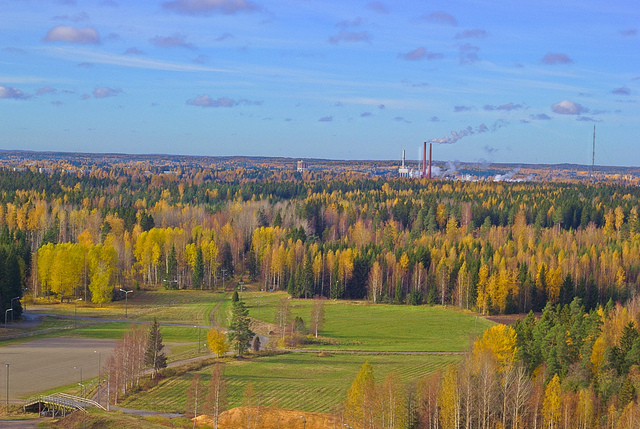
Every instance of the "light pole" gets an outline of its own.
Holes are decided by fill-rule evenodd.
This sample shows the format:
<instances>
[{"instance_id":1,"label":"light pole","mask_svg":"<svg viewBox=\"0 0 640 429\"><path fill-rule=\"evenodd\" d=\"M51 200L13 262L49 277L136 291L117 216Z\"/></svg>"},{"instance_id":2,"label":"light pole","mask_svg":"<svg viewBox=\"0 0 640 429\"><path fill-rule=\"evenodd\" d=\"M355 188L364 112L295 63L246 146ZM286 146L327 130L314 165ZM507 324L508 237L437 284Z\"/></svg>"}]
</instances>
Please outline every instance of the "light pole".
<instances>
[{"instance_id":1,"label":"light pole","mask_svg":"<svg viewBox=\"0 0 640 429\"><path fill-rule=\"evenodd\" d=\"M199 326L195 326L194 324L194 328L198 327L198 353L200 353L201 349L201 339L200 332L201 327Z\"/></svg>"},{"instance_id":2,"label":"light pole","mask_svg":"<svg viewBox=\"0 0 640 429\"><path fill-rule=\"evenodd\" d=\"M12 324L14 321L14 311L13 313L14 303L13 305L14 300L18 300L21 298L19 297L15 297L11 299L12 319Z\"/></svg>"},{"instance_id":3,"label":"light pole","mask_svg":"<svg viewBox=\"0 0 640 429\"><path fill-rule=\"evenodd\" d=\"M125 293L125 318L129 317L128 316L128 294L134 291L132 290L129 291L121 288L120 287L120 291Z\"/></svg>"},{"instance_id":4,"label":"light pole","mask_svg":"<svg viewBox=\"0 0 640 429\"><path fill-rule=\"evenodd\" d=\"M82 298L79 298L74 301L74 329L78 328L77 327L77 303L78 301L82 301Z\"/></svg>"},{"instance_id":5,"label":"light pole","mask_svg":"<svg viewBox=\"0 0 640 429\"><path fill-rule=\"evenodd\" d=\"M8 312L12 311L12 309L10 308L5 311L5 334L6 336L7 328L7 318Z\"/></svg>"},{"instance_id":6,"label":"light pole","mask_svg":"<svg viewBox=\"0 0 640 429\"><path fill-rule=\"evenodd\" d=\"M83 402L83 411L84 409L83 418L83 425L85 429L86 429L86 403ZM85 399L86 395L86 387L84 384L80 383L78 383L82 388L83 394L82 398Z\"/></svg>"},{"instance_id":7,"label":"light pole","mask_svg":"<svg viewBox=\"0 0 640 429\"><path fill-rule=\"evenodd\" d=\"M303 429L307 428L306 427L306 418L303 416L299 416L302 418L303 422Z\"/></svg>"},{"instance_id":8,"label":"light pole","mask_svg":"<svg viewBox=\"0 0 640 429\"><path fill-rule=\"evenodd\" d=\"M98 354L98 383L97 402L100 403L100 397L101 377L101 356L100 351L94 350L95 351L93 352Z\"/></svg>"},{"instance_id":9,"label":"light pole","mask_svg":"<svg viewBox=\"0 0 640 429\"><path fill-rule=\"evenodd\" d=\"M8 416L9 397L9 368L10 364L9 363L5 363L6 367L6 412Z\"/></svg>"}]
</instances>

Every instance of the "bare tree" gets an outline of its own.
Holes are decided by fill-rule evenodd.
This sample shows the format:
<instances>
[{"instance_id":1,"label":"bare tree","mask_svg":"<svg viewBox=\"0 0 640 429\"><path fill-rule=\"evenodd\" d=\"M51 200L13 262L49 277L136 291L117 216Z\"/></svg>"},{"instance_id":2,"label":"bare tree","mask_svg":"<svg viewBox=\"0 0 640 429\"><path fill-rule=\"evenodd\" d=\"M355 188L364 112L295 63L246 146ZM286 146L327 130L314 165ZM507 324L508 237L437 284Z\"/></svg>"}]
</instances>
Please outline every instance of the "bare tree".
<instances>
[{"instance_id":1,"label":"bare tree","mask_svg":"<svg viewBox=\"0 0 640 429\"><path fill-rule=\"evenodd\" d=\"M316 296L313 303L313 306L310 318L310 330L314 332L316 339L318 336L318 332L322 327L324 323L325 313L324 306L324 302L321 296Z\"/></svg>"},{"instance_id":2,"label":"bare tree","mask_svg":"<svg viewBox=\"0 0 640 429\"><path fill-rule=\"evenodd\" d=\"M219 416L227 408L227 382L223 375L224 366L217 361L212 371L208 392L205 404L205 413L213 417L214 429L218 429Z\"/></svg>"}]
</instances>

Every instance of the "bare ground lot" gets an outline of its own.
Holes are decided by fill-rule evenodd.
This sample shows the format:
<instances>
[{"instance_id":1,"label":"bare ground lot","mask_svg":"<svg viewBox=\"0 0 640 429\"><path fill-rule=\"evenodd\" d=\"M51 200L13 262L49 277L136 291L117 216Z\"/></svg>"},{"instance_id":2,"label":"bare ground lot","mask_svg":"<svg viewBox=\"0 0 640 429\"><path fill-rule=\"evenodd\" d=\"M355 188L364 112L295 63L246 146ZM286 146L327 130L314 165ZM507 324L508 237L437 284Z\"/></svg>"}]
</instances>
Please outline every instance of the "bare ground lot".
<instances>
[{"instance_id":1,"label":"bare ground lot","mask_svg":"<svg viewBox=\"0 0 640 429\"><path fill-rule=\"evenodd\" d=\"M73 367L82 368L82 381L98 377L98 371L99 357L103 362L114 347L115 341L84 338L75 338L58 337L37 339L32 341L0 347L0 397L5 398L6 380L7 373L5 364L9 363L9 402L21 404L23 399L31 395L61 386L80 382L80 370Z\"/></svg>"}]
</instances>

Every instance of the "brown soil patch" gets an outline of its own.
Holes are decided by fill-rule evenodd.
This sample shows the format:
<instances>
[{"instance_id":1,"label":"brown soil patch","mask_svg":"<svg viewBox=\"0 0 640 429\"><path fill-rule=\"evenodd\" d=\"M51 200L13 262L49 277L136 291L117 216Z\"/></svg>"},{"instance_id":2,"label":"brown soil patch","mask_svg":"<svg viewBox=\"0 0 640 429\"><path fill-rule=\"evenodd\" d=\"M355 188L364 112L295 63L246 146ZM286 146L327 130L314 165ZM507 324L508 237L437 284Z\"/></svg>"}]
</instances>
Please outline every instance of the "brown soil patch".
<instances>
[{"instance_id":1,"label":"brown soil patch","mask_svg":"<svg viewBox=\"0 0 640 429\"><path fill-rule=\"evenodd\" d=\"M297 410L280 409L269 407L237 407L222 413L219 420L219 427L226 429L237 429L249 427L258 427L264 429L285 429L289 428L322 429L329 429L342 426L339 418L329 414L308 412ZM198 424L202 424L213 425L213 421L210 416L202 415L197 418Z\"/></svg>"},{"instance_id":2,"label":"brown soil patch","mask_svg":"<svg viewBox=\"0 0 640 429\"><path fill-rule=\"evenodd\" d=\"M520 314L498 315L490 316L486 316L485 319L492 321L499 324L512 325L518 320L523 320L529 313L518 313ZM535 313L536 318L539 318L541 315L541 313Z\"/></svg>"}]
</instances>

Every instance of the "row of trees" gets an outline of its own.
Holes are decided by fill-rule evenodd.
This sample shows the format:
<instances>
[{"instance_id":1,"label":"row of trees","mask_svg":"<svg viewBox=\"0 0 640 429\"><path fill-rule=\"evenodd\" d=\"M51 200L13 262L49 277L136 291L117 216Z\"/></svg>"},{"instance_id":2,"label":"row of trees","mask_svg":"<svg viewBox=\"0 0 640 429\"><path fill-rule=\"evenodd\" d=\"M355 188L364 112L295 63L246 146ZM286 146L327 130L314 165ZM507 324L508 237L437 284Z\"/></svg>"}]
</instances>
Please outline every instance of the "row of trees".
<instances>
[{"instance_id":1,"label":"row of trees","mask_svg":"<svg viewBox=\"0 0 640 429\"><path fill-rule=\"evenodd\" d=\"M103 369L108 378L109 394L108 401L117 404L119 400L130 392L138 389L144 376L144 371L149 368L152 372L152 378L155 378L159 370L166 367L167 359L163 350L164 348L159 322L155 319L151 325L132 325L124 334L123 338L117 341L113 351L106 360Z\"/></svg>"},{"instance_id":2,"label":"row of trees","mask_svg":"<svg viewBox=\"0 0 640 429\"><path fill-rule=\"evenodd\" d=\"M570 305L546 307L541 317L537 319L532 314L512 327L497 325L485 331L459 365L452 365L409 386L398 382L396 374L390 373L382 384L375 384L372 366L365 363L353 382L344 404L344 415L350 425L359 428L416 427L432 429L488 428L574 428L585 429L608 428L635 428L640 426L640 407L637 393L640 388L640 332L637 327L640 307L636 299L627 306L610 304L587 312L577 298Z\"/></svg>"}]
</instances>

